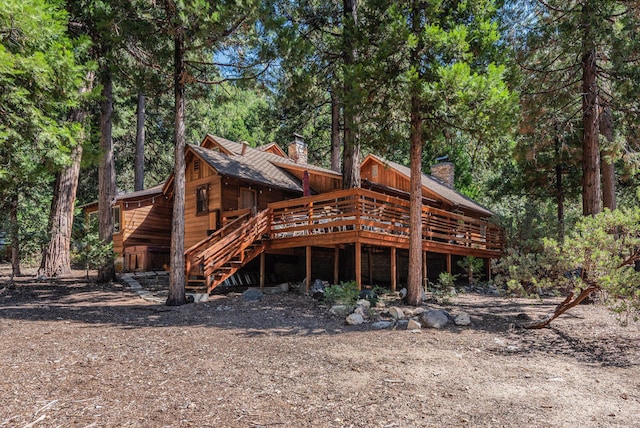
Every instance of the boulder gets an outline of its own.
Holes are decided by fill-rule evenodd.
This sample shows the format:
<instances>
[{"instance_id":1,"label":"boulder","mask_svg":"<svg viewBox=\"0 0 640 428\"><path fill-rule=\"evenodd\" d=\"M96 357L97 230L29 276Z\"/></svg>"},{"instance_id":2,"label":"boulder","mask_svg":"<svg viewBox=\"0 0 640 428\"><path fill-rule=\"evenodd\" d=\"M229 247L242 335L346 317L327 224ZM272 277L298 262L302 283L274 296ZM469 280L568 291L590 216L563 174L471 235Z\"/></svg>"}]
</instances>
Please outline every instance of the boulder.
<instances>
[{"instance_id":1,"label":"boulder","mask_svg":"<svg viewBox=\"0 0 640 428\"><path fill-rule=\"evenodd\" d=\"M391 321L386 321L382 320L384 321L379 321L372 324L372 328L381 330L384 329L390 329L395 324Z\"/></svg>"},{"instance_id":2,"label":"boulder","mask_svg":"<svg viewBox=\"0 0 640 428\"><path fill-rule=\"evenodd\" d=\"M421 322L424 327L435 328L441 328L447 325L449 321L449 316L447 312L443 310L430 310L421 314Z\"/></svg>"},{"instance_id":3,"label":"boulder","mask_svg":"<svg viewBox=\"0 0 640 428\"><path fill-rule=\"evenodd\" d=\"M399 319L403 319L404 317L404 312L399 308L394 306L394 307L389 308L389 313L391 317L397 320Z\"/></svg>"},{"instance_id":4,"label":"boulder","mask_svg":"<svg viewBox=\"0 0 640 428\"><path fill-rule=\"evenodd\" d=\"M262 299L264 295L263 294L259 289L251 288L245 291L242 295L242 299L248 301L258 301Z\"/></svg>"},{"instance_id":5,"label":"boulder","mask_svg":"<svg viewBox=\"0 0 640 428\"><path fill-rule=\"evenodd\" d=\"M345 316L349 314L351 312L351 308L345 305L335 305L331 307L330 312L335 315L341 316Z\"/></svg>"},{"instance_id":6,"label":"boulder","mask_svg":"<svg viewBox=\"0 0 640 428\"><path fill-rule=\"evenodd\" d=\"M371 302L369 300L361 299L356 302L356 304L357 306L362 308L364 311L368 311L369 310L371 306Z\"/></svg>"},{"instance_id":7,"label":"boulder","mask_svg":"<svg viewBox=\"0 0 640 428\"><path fill-rule=\"evenodd\" d=\"M359 325L363 323L364 323L364 318L361 314L357 313L352 313L346 317L346 323L350 325Z\"/></svg>"},{"instance_id":8,"label":"boulder","mask_svg":"<svg viewBox=\"0 0 640 428\"><path fill-rule=\"evenodd\" d=\"M417 321L412 319L408 321L407 328L409 330L421 329L422 327L422 325Z\"/></svg>"},{"instance_id":9,"label":"boulder","mask_svg":"<svg viewBox=\"0 0 640 428\"><path fill-rule=\"evenodd\" d=\"M463 312L459 314L454 318L454 324L458 326L467 326L471 324L471 320L469 314L464 312Z\"/></svg>"}]
</instances>

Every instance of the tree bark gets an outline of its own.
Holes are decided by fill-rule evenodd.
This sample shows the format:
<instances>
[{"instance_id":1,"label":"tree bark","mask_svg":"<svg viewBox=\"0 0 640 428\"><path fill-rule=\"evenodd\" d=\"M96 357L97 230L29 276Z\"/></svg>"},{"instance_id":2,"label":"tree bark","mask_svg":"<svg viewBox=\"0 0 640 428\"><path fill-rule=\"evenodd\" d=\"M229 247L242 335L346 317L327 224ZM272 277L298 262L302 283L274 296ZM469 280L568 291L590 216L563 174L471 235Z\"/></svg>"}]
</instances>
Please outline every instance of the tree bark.
<instances>
[{"instance_id":1,"label":"tree bark","mask_svg":"<svg viewBox=\"0 0 640 428\"><path fill-rule=\"evenodd\" d=\"M84 142L85 138L84 123L88 113L86 109L78 107L72 110L69 115L69 122L81 124L80 133L77 137L76 146L72 147L71 164L57 174L54 186L54 195L49 216L48 229L51 234L49 244L43 255L37 275L48 277L67 274L71 272L70 255L71 237L74 218L74 211ZM79 90L81 95L89 92L93 89L94 79L94 73L87 73L85 85Z\"/></svg>"},{"instance_id":2,"label":"tree bark","mask_svg":"<svg viewBox=\"0 0 640 428\"><path fill-rule=\"evenodd\" d=\"M591 32L591 27L589 22L591 9L590 4L591 0L587 0L582 10L583 31L582 82L583 139L582 144L582 185L583 215L593 215L601 212L600 161L598 137L599 133L599 122L598 118L599 106L597 76L597 57L595 44Z\"/></svg>"},{"instance_id":3,"label":"tree bark","mask_svg":"<svg viewBox=\"0 0 640 428\"><path fill-rule=\"evenodd\" d=\"M184 34L179 28L174 39L174 60L175 118L175 128L174 132L175 146L174 177L174 197L172 227L170 263L171 270L170 275L169 293L166 304L170 306L182 305L186 303L185 288L184 226L185 171L185 164L184 153L186 140L185 135L185 83L186 73L184 63Z\"/></svg>"},{"instance_id":4,"label":"tree bark","mask_svg":"<svg viewBox=\"0 0 640 428\"><path fill-rule=\"evenodd\" d=\"M134 191L144 190L144 156L145 134L145 94L138 94L137 111L137 125L136 140L134 164Z\"/></svg>"},{"instance_id":5,"label":"tree bark","mask_svg":"<svg viewBox=\"0 0 640 428\"><path fill-rule=\"evenodd\" d=\"M613 162L614 153L612 149L608 149L601 152L601 164L602 192L603 206L611 210L616 210L616 197L615 193L616 183L614 160ZM613 120L611 108L609 105L605 105L600 112L599 123L600 132L607 140L612 145L614 140Z\"/></svg>"},{"instance_id":6,"label":"tree bark","mask_svg":"<svg viewBox=\"0 0 640 428\"><path fill-rule=\"evenodd\" d=\"M99 237L104 244L112 243L114 222L112 211L112 203L115 197L115 169L113 155L112 126L113 106L113 84L111 72L105 69L102 80L103 88L102 92L103 102L100 121L100 134L101 160L99 170ZM107 263L98 269L98 282L104 283L109 282L115 279L115 266L112 258Z\"/></svg>"},{"instance_id":7,"label":"tree bark","mask_svg":"<svg viewBox=\"0 0 640 428\"><path fill-rule=\"evenodd\" d=\"M12 271L11 280L15 276L21 275L20 258L20 254L19 250L20 246L18 217L19 197L17 192L11 196L9 214L11 233L11 261Z\"/></svg>"},{"instance_id":8,"label":"tree bark","mask_svg":"<svg viewBox=\"0 0 640 428\"><path fill-rule=\"evenodd\" d=\"M341 168L341 154L340 147L341 149L340 130L340 108L338 99L333 88L330 95L331 97L331 168L333 171L340 172Z\"/></svg>"},{"instance_id":9,"label":"tree bark","mask_svg":"<svg viewBox=\"0 0 640 428\"><path fill-rule=\"evenodd\" d=\"M67 275L71 272L70 250L74 211L83 148L80 141L72 150L72 163L57 175L54 186L54 192L49 219L48 228L51 235L48 246L43 255L37 276L49 277Z\"/></svg>"},{"instance_id":10,"label":"tree bark","mask_svg":"<svg viewBox=\"0 0 640 428\"><path fill-rule=\"evenodd\" d=\"M344 18L343 27L343 59L345 68L343 85L344 91L342 98L344 123L343 134L343 141L344 147L343 154L344 158L343 165L343 188L355 188L360 187L360 147L357 141L355 130L355 103L353 91L353 79L352 66L355 62L356 52L354 41L354 33L357 20L357 5L356 0L343 0L343 14Z\"/></svg>"},{"instance_id":11,"label":"tree bark","mask_svg":"<svg viewBox=\"0 0 640 428\"><path fill-rule=\"evenodd\" d=\"M408 274L407 287L407 304L416 306L422 303L422 192L422 148L423 144L422 137L421 103L416 95L413 95L411 102L411 116L410 121L411 125L410 146L410 225L409 248Z\"/></svg>"},{"instance_id":12,"label":"tree bark","mask_svg":"<svg viewBox=\"0 0 640 428\"><path fill-rule=\"evenodd\" d=\"M421 99L421 83L417 81L410 86L410 207L410 225L407 291L407 304L419 306L422 302L422 284L423 280L422 263L422 152L423 148L422 119L423 107ZM411 64L419 64L420 52L423 46L421 34L422 28L420 6L414 1L411 12L412 32L417 38L418 42L411 52Z\"/></svg>"}]
</instances>

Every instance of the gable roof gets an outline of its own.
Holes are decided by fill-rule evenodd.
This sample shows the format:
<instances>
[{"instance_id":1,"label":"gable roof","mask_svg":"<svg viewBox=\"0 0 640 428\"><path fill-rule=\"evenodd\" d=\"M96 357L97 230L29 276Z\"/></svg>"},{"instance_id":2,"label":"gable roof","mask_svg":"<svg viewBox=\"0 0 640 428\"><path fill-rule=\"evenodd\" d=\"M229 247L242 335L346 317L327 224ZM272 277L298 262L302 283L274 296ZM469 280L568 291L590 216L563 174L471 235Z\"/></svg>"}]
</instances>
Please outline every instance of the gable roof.
<instances>
[{"instance_id":1,"label":"gable roof","mask_svg":"<svg viewBox=\"0 0 640 428\"><path fill-rule=\"evenodd\" d=\"M240 152L236 154L234 150L230 150L230 155L220 152L199 146L189 144L187 149L191 150L219 173L219 174L238 178L244 180L289 190L302 192L303 190L300 182L295 177L272 164L265 155L269 154L247 147L244 156Z\"/></svg>"},{"instance_id":2,"label":"gable roof","mask_svg":"<svg viewBox=\"0 0 640 428\"><path fill-rule=\"evenodd\" d=\"M341 179L341 174L332 170L307 163L296 163L288 157L279 155L267 150L256 149L248 146L245 149L245 154L241 155L243 148L243 144L239 143L220 137L208 134L203 141L200 147L212 148L212 144L217 145L224 151L232 155L240 155L244 158L249 159L252 163L259 159L282 168L293 170L306 170L310 173L314 173L334 176ZM268 148L270 145L260 147Z\"/></svg>"},{"instance_id":3,"label":"gable roof","mask_svg":"<svg viewBox=\"0 0 640 428\"><path fill-rule=\"evenodd\" d=\"M495 214L470 198L444 185L441 181L434 177L423 173L421 179L423 188L427 188L432 192L440 196L452 205L461 207L472 210L487 216L491 216ZM370 153L363 162L363 165L370 158L392 169L409 179L411 174L409 168L395 162L384 159Z\"/></svg>"}]
</instances>

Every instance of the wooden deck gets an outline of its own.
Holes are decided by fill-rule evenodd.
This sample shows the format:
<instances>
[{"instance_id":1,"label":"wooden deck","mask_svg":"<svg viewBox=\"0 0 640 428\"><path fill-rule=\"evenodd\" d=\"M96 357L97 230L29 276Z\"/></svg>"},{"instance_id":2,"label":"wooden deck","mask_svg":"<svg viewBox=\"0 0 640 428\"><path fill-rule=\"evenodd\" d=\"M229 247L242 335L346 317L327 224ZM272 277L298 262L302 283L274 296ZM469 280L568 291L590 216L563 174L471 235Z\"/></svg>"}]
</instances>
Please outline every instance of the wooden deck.
<instances>
[{"instance_id":1,"label":"wooden deck","mask_svg":"<svg viewBox=\"0 0 640 428\"><path fill-rule=\"evenodd\" d=\"M349 189L269 204L268 208L253 216L245 212L208 237L186 250L186 271L189 276L195 267L204 277L209 292L225 279L241 268L250 260L260 255L260 279L263 286L265 275L265 252L305 247L307 288L310 284L312 247L335 248L334 281L337 282L339 249L353 244L355 251L354 271L357 284L361 285L361 254L362 246L391 248L391 285L395 289L396 249L409 249L409 201L364 189ZM474 256L488 259L500 257L503 244L503 236L500 228L486 221L424 205L422 217L422 240L424 271L426 272L426 252L438 253L447 255L447 269L451 271L451 255Z\"/></svg>"},{"instance_id":2,"label":"wooden deck","mask_svg":"<svg viewBox=\"0 0 640 428\"><path fill-rule=\"evenodd\" d=\"M409 201L363 189L350 189L269 204L272 214L268 248L275 249L310 246L331 247L338 245L358 243L383 247L409 248ZM423 250L445 254L468 255L485 258L493 258L500 257L503 244L503 235L501 229L497 226L485 221L427 206L423 206L422 225Z\"/></svg>"}]
</instances>

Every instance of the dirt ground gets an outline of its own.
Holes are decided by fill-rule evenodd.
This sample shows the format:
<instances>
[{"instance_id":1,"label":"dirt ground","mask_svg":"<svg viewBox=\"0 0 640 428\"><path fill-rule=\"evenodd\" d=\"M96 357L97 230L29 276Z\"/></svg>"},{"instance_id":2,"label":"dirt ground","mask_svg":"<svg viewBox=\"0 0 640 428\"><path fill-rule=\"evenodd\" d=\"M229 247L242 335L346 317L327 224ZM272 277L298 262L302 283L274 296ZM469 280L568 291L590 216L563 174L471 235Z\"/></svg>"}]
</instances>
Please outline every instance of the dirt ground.
<instances>
[{"instance_id":1,"label":"dirt ground","mask_svg":"<svg viewBox=\"0 0 640 428\"><path fill-rule=\"evenodd\" d=\"M559 299L541 301L508 299L479 294L460 294L446 310L453 315L467 311L473 321L470 327L447 326L440 330L373 330L370 323L350 327L316 300L294 293L266 296L262 301L246 302L237 294L215 296L208 302L171 308L142 299L122 283L100 286L86 281L82 274L58 281L39 281L31 277L18 278L15 287L9 287L6 273L0 277L0 427L511 427L640 427L640 325L621 326L603 307L583 304L554 321L551 328L533 331L516 327L523 317L536 318L551 311Z\"/></svg>"}]
</instances>

